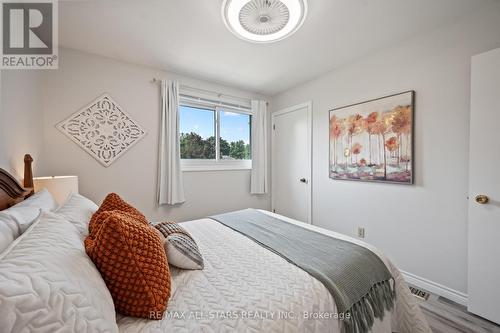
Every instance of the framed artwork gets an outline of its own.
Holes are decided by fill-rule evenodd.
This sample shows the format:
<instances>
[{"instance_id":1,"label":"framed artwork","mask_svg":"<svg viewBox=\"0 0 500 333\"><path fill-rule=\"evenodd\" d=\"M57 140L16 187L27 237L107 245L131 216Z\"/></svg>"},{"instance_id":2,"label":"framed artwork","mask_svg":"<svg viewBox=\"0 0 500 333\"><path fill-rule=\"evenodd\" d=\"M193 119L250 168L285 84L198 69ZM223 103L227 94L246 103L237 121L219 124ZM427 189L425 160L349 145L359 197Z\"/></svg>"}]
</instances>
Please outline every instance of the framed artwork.
<instances>
[{"instance_id":1,"label":"framed artwork","mask_svg":"<svg viewBox=\"0 0 500 333\"><path fill-rule=\"evenodd\" d=\"M413 184L413 128L415 91L410 91L330 110L329 115L329 173L331 179L385 182L403 184Z\"/></svg>"}]
</instances>

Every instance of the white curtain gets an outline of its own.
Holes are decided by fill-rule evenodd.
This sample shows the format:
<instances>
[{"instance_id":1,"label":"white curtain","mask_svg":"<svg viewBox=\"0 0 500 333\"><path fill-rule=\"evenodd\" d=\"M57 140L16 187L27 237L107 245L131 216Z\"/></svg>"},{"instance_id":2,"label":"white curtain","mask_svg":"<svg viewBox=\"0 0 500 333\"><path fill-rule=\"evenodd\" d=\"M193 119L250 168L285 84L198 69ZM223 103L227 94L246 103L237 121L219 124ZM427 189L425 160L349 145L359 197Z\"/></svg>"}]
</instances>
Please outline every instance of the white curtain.
<instances>
[{"instance_id":1,"label":"white curtain","mask_svg":"<svg viewBox=\"0 0 500 333\"><path fill-rule=\"evenodd\" d=\"M264 194L268 192L268 171L267 128L267 105L266 101L256 100L252 100L251 105L253 114L252 117L252 132L251 136L252 142L251 146L252 154L251 186L251 194Z\"/></svg>"},{"instance_id":2,"label":"white curtain","mask_svg":"<svg viewBox=\"0 0 500 333\"><path fill-rule=\"evenodd\" d=\"M158 203L161 205L166 204L173 205L185 202L182 173L180 163L180 149L179 126L179 86L178 82L161 80L161 106L160 123L159 146L158 194Z\"/></svg>"}]
</instances>

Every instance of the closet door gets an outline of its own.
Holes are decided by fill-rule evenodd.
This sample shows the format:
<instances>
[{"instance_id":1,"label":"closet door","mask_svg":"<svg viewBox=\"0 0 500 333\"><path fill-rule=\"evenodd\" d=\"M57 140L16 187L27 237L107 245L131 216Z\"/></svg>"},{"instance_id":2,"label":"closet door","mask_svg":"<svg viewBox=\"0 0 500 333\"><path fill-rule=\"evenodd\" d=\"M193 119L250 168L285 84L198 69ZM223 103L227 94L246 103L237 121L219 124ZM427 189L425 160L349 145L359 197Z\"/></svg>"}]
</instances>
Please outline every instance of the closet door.
<instances>
[{"instance_id":1,"label":"closet door","mask_svg":"<svg viewBox=\"0 0 500 333\"><path fill-rule=\"evenodd\" d=\"M472 57L470 140L469 189L469 210L468 247L469 251L468 280L469 311L492 321L500 323L500 157L500 49Z\"/></svg>"},{"instance_id":2,"label":"closet door","mask_svg":"<svg viewBox=\"0 0 500 333\"><path fill-rule=\"evenodd\" d=\"M311 148L311 103L305 103L275 112L272 116L273 131L272 140L272 208L274 212L303 222L311 223L311 165L312 161Z\"/></svg>"}]
</instances>

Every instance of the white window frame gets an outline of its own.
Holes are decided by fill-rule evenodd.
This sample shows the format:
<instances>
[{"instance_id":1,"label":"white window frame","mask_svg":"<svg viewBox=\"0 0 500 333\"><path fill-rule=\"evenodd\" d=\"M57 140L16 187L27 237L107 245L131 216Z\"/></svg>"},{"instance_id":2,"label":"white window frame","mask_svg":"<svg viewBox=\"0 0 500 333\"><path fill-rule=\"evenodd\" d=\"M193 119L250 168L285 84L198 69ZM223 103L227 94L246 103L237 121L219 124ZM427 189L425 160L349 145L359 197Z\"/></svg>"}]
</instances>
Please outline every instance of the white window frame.
<instances>
[{"instance_id":1,"label":"white window frame","mask_svg":"<svg viewBox=\"0 0 500 333\"><path fill-rule=\"evenodd\" d=\"M234 170L247 170L252 169L252 160L220 160L220 112L225 111L248 115L252 116L252 111L241 108L238 109L227 106L221 104L217 105L214 103L209 103L202 101L197 101L187 100L180 97L180 106L204 109L214 111L215 115L215 138L216 143L215 147L216 151L216 159L181 159L181 170L185 172L215 171ZM250 134L250 142L251 140L251 132ZM251 123L250 125L250 131L251 129Z\"/></svg>"}]
</instances>

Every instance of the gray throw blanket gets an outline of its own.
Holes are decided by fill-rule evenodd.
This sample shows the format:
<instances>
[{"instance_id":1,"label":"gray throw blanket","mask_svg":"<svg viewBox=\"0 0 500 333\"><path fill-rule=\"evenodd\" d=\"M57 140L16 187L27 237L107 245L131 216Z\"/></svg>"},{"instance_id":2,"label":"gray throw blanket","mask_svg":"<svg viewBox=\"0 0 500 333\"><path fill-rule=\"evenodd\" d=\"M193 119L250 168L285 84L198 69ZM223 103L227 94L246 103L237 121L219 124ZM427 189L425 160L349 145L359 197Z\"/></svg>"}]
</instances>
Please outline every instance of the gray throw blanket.
<instances>
[{"instance_id":1,"label":"gray throw blanket","mask_svg":"<svg viewBox=\"0 0 500 333\"><path fill-rule=\"evenodd\" d=\"M347 333L361 333L368 332L374 324L374 318L383 319L385 310L393 310L395 294L391 285L392 276L387 268L380 258L371 251L359 245L322 234L278 219L253 209L247 209L239 211L213 216L211 218L244 235L302 269L323 283L334 298L339 315L343 314L344 318L341 322L341 331Z\"/></svg>"}]
</instances>

